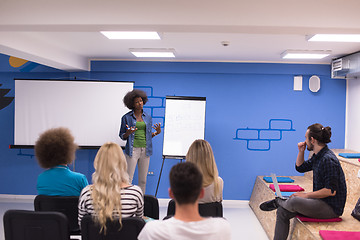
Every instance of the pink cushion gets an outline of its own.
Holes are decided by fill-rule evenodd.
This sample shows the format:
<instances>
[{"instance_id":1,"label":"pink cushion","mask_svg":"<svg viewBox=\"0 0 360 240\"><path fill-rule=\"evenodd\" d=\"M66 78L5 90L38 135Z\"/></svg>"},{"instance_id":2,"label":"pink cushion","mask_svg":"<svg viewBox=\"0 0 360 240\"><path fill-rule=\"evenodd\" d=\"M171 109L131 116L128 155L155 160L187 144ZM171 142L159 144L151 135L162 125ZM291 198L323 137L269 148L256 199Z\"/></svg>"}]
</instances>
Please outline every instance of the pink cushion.
<instances>
[{"instance_id":1,"label":"pink cushion","mask_svg":"<svg viewBox=\"0 0 360 240\"><path fill-rule=\"evenodd\" d=\"M343 239L360 240L360 232L339 231L322 230L320 230L319 233L323 240L336 240Z\"/></svg>"},{"instance_id":2,"label":"pink cushion","mask_svg":"<svg viewBox=\"0 0 360 240\"><path fill-rule=\"evenodd\" d=\"M304 191L304 189L298 185L291 185L281 184L279 185L280 191L285 192L295 192ZM273 184L270 184L269 186L275 193L275 189Z\"/></svg>"},{"instance_id":3,"label":"pink cushion","mask_svg":"<svg viewBox=\"0 0 360 240\"><path fill-rule=\"evenodd\" d=\"M298 216L300 215L296 216L300 221L305 222L338 222L342 221L342 218L339 217L337 218L323 219L311 218L303 216Z\"/></svg>"}]
</instances>

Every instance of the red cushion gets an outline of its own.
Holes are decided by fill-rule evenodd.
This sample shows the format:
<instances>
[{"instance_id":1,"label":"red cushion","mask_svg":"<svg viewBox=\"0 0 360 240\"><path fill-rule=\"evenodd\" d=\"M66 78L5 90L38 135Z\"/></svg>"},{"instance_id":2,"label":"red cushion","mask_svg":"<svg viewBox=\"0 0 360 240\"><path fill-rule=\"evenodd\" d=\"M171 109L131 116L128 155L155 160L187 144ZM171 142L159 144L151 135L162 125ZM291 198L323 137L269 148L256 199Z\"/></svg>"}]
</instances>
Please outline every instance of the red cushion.
<instances>
[{"instance_id":1,"label":"red cushion","mask_svg":"<svg viewBox=\"0 0 360 240\"><path fill-rule=\"evenodd\" d=\"M321 230L320 229L319 233L323 240L336 240L343 239L360 240L360 232L341 231L340 231Z\"/></svg>"},{"instance_id":2,"label":"red cushion","mask_svg":"<svg viewBox=\"0 0 360 240\"><path fill-rule=\"evenodd\" d=\"M342 221L342 218L339 217L337 218L323 219L311 218L303 216L298 216L300 215L296 216L300 221L305 222L338 222Z\"/></svg>"},{"instance_id":3,"label":"red cushion","mask_svg":"<svg viewBox=\"0 0 360 240\"><path fill-rule=\"evenodd\" d=\"M291 185L281 184L279 185L280 191L285 192L295 192L304 191L304 189L298 185ZM274 184L270 184L269 187L275 192Z\"/></svg>"}]
</instances>

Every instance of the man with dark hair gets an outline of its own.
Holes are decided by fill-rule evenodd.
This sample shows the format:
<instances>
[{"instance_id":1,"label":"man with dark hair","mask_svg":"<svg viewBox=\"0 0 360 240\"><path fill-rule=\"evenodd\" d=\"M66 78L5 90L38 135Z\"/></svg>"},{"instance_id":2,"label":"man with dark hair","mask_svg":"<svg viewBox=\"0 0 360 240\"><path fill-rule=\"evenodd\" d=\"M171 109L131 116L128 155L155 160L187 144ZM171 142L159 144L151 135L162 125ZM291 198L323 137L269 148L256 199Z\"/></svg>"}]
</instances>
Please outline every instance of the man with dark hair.
<instances>
[{"instance_id":1,"label":"man with dark hair","mask_svg":"<svg viewBox=\"0 0 360 240\"><path fill-rule=\"evenodd\" d=\"M163 240L173 239L190 240L227 240L231 239L231 234L230 225L224 218L204 218L199 215L198 206L198 201L204 194L204 190L202 187L202 175L198 168L192 162L186 162L175 165L170 172L170 184L169 193L170 197L174 199L176 205L174 217L163 221L152 221L147 223L137 238L140 240Z\"/></svg>"},{"instance_id":2,"label":"man with dark hair","mask_svg":"<svg viewBox=\"0 0 360 240\"><path fill-rule=\"evenodd\" d=\"M289 231L289 220L299 214L309 217L314 218L326 219L339 217L343 214L347 192L344 174L341 166L335 154L328 148L327 143L331 142L331 128L323 126L317 123L308 127L305 136L305 142L298 143L299 152L296 161L296 170L301 173L313 170L313 192L298 192L291 195L289 199L276 198L272 200L265 202L260 205L260 209L264 211L269 211L277 209L277 215L274 239L278 240L287 238ZM304 153L307 146L308 151L313 151L314 155L307 161L304 160Z\"/></svg>"},{"instance_id":3,"label":"man with dark hair","mask_svg":"<svg viewBox=\"0 0 360 240\"><path fill-rule=\"evenodd\" d=\"M175 201L180 205L185 204L190 204L196 202L202 190L202 176L197 168L190 164L183 164L174 166L169 175L170 181L170 185L169 194L171 198L176 199Z\"/></svg>"}]
</instances>

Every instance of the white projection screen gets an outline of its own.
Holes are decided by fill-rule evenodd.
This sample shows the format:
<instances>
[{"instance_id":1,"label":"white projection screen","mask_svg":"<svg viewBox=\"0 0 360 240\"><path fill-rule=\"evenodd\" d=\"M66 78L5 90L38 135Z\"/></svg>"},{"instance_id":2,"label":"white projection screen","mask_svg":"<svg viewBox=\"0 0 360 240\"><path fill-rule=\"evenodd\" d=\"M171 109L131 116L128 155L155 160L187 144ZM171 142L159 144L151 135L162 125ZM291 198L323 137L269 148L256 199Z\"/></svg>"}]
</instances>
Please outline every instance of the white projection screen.
<instances>
[{"instance_id":1,"label":"white projection screen","mask_svg":"<svg viewBox=\"0 0 360 240\"><path fill-rule=\"evenodd\" d=\"M204 139L205 133L205 121L206 97L190 97L170 96L166 96L165 120L164 131L163 154L166 158L177 157L184 158L192 142L197 139Z\"/></svg>"},{"instance_id":2,"label":"white projection screen","mask_svg":"<svg viewBox=\"0 0 360 240\"><path fill-rule=\"evenodd\" d=\"M125 146L125 142L119 138L119 133L121 118L125 113L129 111L123 104L123 98L127 92L133 90L133 82L99 81L75 80L39 80L15 79L15 111L14 146L25 145L34 145L37 139L41 133L48 129L58 127L66 127L70 129L75 138L75 142L81 147L97 147L108 141L116 142L121 146Z\"/></svg>"}]
</instances>

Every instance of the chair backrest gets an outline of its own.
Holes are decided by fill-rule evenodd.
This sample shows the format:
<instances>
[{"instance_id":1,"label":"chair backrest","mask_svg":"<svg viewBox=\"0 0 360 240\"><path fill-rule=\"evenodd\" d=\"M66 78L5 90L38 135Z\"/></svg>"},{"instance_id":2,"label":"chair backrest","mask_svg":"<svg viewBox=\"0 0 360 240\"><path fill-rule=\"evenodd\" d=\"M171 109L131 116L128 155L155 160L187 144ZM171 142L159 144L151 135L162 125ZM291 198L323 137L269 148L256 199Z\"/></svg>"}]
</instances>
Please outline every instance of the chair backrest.
<instances>
[{"instance_id":1,"label":"chair backrest","mask_svg":"<svg viewBox=\"0 0 360 240\"><path fill-rule=\"evenodd\" d=\"M82 218L81 224L81 232L82 240L122 240L120 239L129 240L136 240L140 232L144 226L145 222L142 218L136 217L122 218L122 226L121 230L118 220L110 221L107 222L106 227L107 227L106 234L100 233L100 228L99 224L95 223L91 215L87 215Z\"/></svg>"},{"instance_id":2,"label":"chair backrest","mask_svg":"<svg viewBox=\"0 0 360 240\"><path fill-rule=\"evenodd\" d=\"M175 213L175 202L172 198L168 203L167 212L167 216L173 216Z\"/></svg>"},{"instance_id":3,"label":"chair backrest","mask_svg":"<svg viewBox=\"0 0 360 240\"><path fill-rule=\"evenodd\" d=\"M144 195L144 216L150 217L154 219L159 219L159 204L158 200L155 196L149 195Z\"/></svg>"},{"instance_id":4,"label":"chair backrest","mask_svg":"<svg viewBox=\"0 0 360 240\"><path fill-rule=\"evenodd\" d=\"M201 216L206 217L223 217L223 207L221 202L213 202L209 203L199 203L199 212ZM168 204L167 215L168 216L174 215L175 213L175 201L172 199L171 199Z\"/></svg>"},{"instance_id":5,"label":"chair backrest","mask_svg":"<svg viewBox=\"0 0 360 240\"><path fill-rule=\"evenodd\" d=\"M66 215L68 219L69 228L70 234L80 234L80 229L78 223L78 205L79 197L75 196L54 196L36 195L34 202L34 207L35 211L53 211L60 212Z\"/></svg>"},{"instance_id":6,"label":"chair backrest","mask_svg":"<svg viewBox=\"0 0 360 240\"><path fill-rule=\"evenodd\" d=\"M68 229L68 224L66 216L64 214L57 212L38 212L26 210L9 210L5 212L3 217L5 240L69 240L70 237Z\"/></svg>"},{"instance_id":7,"label":"chair backrest","mask_svg":"<svg viewBox=\"0 0 360 240\"><path fill-rule=\"evenodd\" d=\"M206 216L219 217L223 217L223 207L221 202L212 202L210 203L203 203L199 204L199 211L200 215L206 217Z\"/></svg>"}]
</instances>

